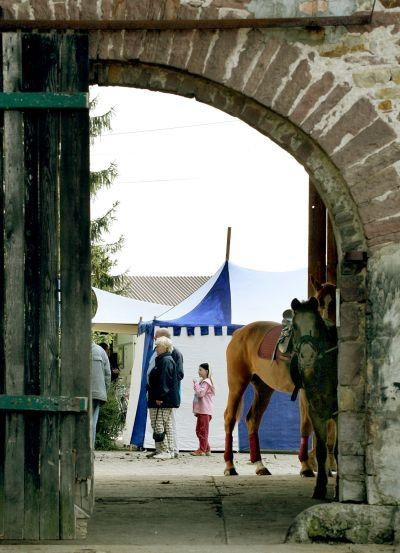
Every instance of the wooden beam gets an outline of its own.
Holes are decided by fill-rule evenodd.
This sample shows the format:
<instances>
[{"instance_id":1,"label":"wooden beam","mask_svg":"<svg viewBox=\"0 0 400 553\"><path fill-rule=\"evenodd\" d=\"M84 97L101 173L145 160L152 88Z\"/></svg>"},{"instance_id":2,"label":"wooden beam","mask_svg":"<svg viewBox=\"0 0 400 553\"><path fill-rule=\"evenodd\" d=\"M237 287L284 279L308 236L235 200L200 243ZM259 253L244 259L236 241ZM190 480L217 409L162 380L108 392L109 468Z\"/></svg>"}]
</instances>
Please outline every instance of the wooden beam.
<instances>
[{"instance_id":1,"label":"wooden beam","mask_svg":"<svg viewBox=\"0 0 400 553\"><path fill-rule=\"evenodd\" d=\"M65 397L61 396L57 397L48 397L32 395L0 395L0 410L13 411L30 411L53 412L75 412L79 413L88 409L88 398L84 397Z\"/></svg>"},{"instance_id":2,"label":"wooden beam","mask_svg":"<svg viewBox=\"0 0 400 553\"><path fill-rule=\"evenodd\" d=\"M309 237L308 244L308 295L310 296L314 294L310 279L311 275L321 283L326 282L326 208L317 191L310 179L309 186L309 229L308 233Z\"/></svg>"},{"instance_id":3,"label":"wooden beam","mask_svg":"<svg viewBox=\"0 0 400 553\"><path fill-rule=\"evenodd\" d=\"M25 356L28 349L25 340L25 237L24 218L25 206L24 141L23 114L13 111L4 113L4 233L7 238L4 243L4 351L5 373L5 394L23 394L25 381ZM25 534L25 422L23 413L7 413L4 444L5 451L4 470L4 513L4 538L9 539L23 539ZM3 46L3 73L4 91L11 92L18 90L22 73L22 58L20 37L15 33L2 36Z\"/></svg>"},{"instance_id":4,"label":"wooden beam","mask_svg":"<svg viewBox=\"0 0 400 553\"><path fill-rule=\"evenodd\" d=\"M82 93L69 94L45 92L12 92L10 93L0 93L0 109L12 110L21 109L88 109L89 103L88 94Z\"/></svg>"},{"instance_id":5,"label":"wooden beam","mask_svg":"<svg viewBox=\"0 0 400 553\"><path fill-rule=\"evenodd\" d=\"M317 28L328 26L359 25L371 23L372 10L359 12L349 16L338 16L271 18L247 18L203 19L199 20L195 19L131 20L69 20L65 19L59 20L46 19L28 20L24 19L18 20L8 19L0 21L0 31L33 30L45 31L56 30L67 30L96 31L100 30L117 32L121 31L162 30L224 30L246 28L272 28L305 27Z\"/></svg>"},{"instance_id":6,"label":"wooden beam","mask_svg":"<svg viewBox=\"0 0 400 553\"><path fill-rule=\"evenodd\" d=\"M231 233L231 227L228 227L227 234L226 251L226 256L225 260L228 261L229 261L230 253Z\"/></svg>"}]
</instances>

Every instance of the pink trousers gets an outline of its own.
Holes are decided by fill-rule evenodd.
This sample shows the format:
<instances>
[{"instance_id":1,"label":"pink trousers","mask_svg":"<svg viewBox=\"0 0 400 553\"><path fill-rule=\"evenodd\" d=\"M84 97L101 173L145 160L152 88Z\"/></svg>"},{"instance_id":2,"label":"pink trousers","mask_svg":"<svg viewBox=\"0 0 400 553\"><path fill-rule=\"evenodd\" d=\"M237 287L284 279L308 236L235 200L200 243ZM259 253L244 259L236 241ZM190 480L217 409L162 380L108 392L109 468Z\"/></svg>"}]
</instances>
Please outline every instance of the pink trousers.
<instances>
[{"instance_id":1,"label":"pink trousers","mask_svg":"<svg viewBox=\"0 0 400 553\"><path fill-rule=\"evenodd\" d=\"M199 449L205 453L210 451L210 446L208 441L209 431L209 424L212 417L211 415L203 414L196 414L197 419L196 428L196 434L199 440Z\"/></svg>"}]
</instances>

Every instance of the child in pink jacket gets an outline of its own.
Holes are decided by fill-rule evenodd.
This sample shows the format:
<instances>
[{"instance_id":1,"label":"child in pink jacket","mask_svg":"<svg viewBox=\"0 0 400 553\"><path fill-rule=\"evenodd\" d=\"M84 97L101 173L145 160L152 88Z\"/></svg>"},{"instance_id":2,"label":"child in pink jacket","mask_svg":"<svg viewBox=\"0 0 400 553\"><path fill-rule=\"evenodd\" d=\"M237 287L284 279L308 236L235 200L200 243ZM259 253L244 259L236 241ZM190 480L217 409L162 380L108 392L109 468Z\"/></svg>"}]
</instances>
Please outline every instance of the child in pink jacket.
<instances>
[{"instance_id":1,"label":"child in pink jacket","mask_svg":"<svg viewBox=\"0 0 400 553\"><path fill-rule=\"evenodd\" d=\"M209 431L209 424L212 417L213 401L213 397L215 394L215 390L208 363L203 363L199 365L198 373L200 377L200 381L193 380L193 387L195 393L193 403L193 412L197 419L196 428L196 434L199 440L199 448L195 451L191 452L191 455L197 456L210 455L210 446L208 441Z\"/></svg>"}]
</instances>

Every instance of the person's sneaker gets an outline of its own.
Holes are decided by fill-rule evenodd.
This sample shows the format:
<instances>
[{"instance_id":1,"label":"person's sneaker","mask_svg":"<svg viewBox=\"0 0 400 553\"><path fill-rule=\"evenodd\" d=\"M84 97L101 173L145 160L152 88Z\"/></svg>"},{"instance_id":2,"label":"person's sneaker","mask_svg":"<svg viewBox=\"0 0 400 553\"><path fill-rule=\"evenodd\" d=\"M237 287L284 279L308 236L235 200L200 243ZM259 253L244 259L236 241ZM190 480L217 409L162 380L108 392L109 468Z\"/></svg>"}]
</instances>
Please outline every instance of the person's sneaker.
<instances>
[{"instance_id":1,"label":"person's sneaker","mask_svg":"<svg viewBox=\"0 0 400 553\"><path fill-rule=\"evenodd\" d=\"M154 451L146 455L146 458L152 458L156 456L158 452L156 451Z\"/></svg>"},{"instance_id":2,"label":"person's sneaker","mask_svg":"<svg viewBox=\"0 0 400 553\"><path fill-rule=\"evenodd\" d=\"M162 460L171 459L171 454L166 452L162 452L160 453L156 453L158 454L154 455L154 459L160 459Z\"/></svg>"},{"instance_id":3,"label":"person's sneaker","mask_svg":"<svg viewBox=\"0 0 400 553\"><path fill-rule=\"evenodd\" d=\"M177 458L179 457L179 453L178 452L174 452L171 456L173 458Z\"/></svg>"},{"instance_id":4,"label":"person's sneaker","mask_svg":"<svg viewBox=\"0 0 400 553\"><path fill-rule=\"evenodd\" d=\"M194 456L203 456L205 455L205 451L204 453L203 451L198 449L198 450L191 452L191 455Z\"/></svg>"},{"instance_id":5,"label":"person's sneaker","mask_svg":"<svg viewBox=\"0 0 400 553\"><path fill-rule=\"evenodd\" d=\"M211 456L211 450L207 450L205 454L207 455L205 456Z\"/></svg>"}]
</instances>

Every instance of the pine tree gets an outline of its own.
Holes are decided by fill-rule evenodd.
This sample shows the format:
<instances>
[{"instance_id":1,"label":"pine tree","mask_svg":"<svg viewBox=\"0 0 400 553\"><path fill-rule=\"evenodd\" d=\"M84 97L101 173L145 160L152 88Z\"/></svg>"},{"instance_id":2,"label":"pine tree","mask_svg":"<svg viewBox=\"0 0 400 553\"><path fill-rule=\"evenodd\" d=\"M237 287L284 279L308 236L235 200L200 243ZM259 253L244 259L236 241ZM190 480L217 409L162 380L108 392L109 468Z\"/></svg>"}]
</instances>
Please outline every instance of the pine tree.
<instances>
[{"instance_id":1,"label":"pine tree","mask_svg":"<svg viewBox=\"0 0 400 553\"><path fill-rule=\"evenodd\" d=\"M92 263L91 267L92 275L92 286L105 290L111 291L115 291L115 279L111 274L111 269L118 263L110 257L122 249L124 242L124 237L120 236L116 242L110 243L105 242L105 238L116 216L116 212L119 202L114 202L108 211L101 216L91 221L91 249ZM99 171L90 171L90 185L91 199L93 200L98 192L104 188L110 186L118 175L117 167L115 163L111 162L108 167ZM90 116L90 131L91 143L105 131L110 131L113 109L111 109L103 115ZM90 110L93 111L96 107L97 102L96 98L90 101ZM119 281L123 280L120 276Z\"/></svg>"}]
</instances>

